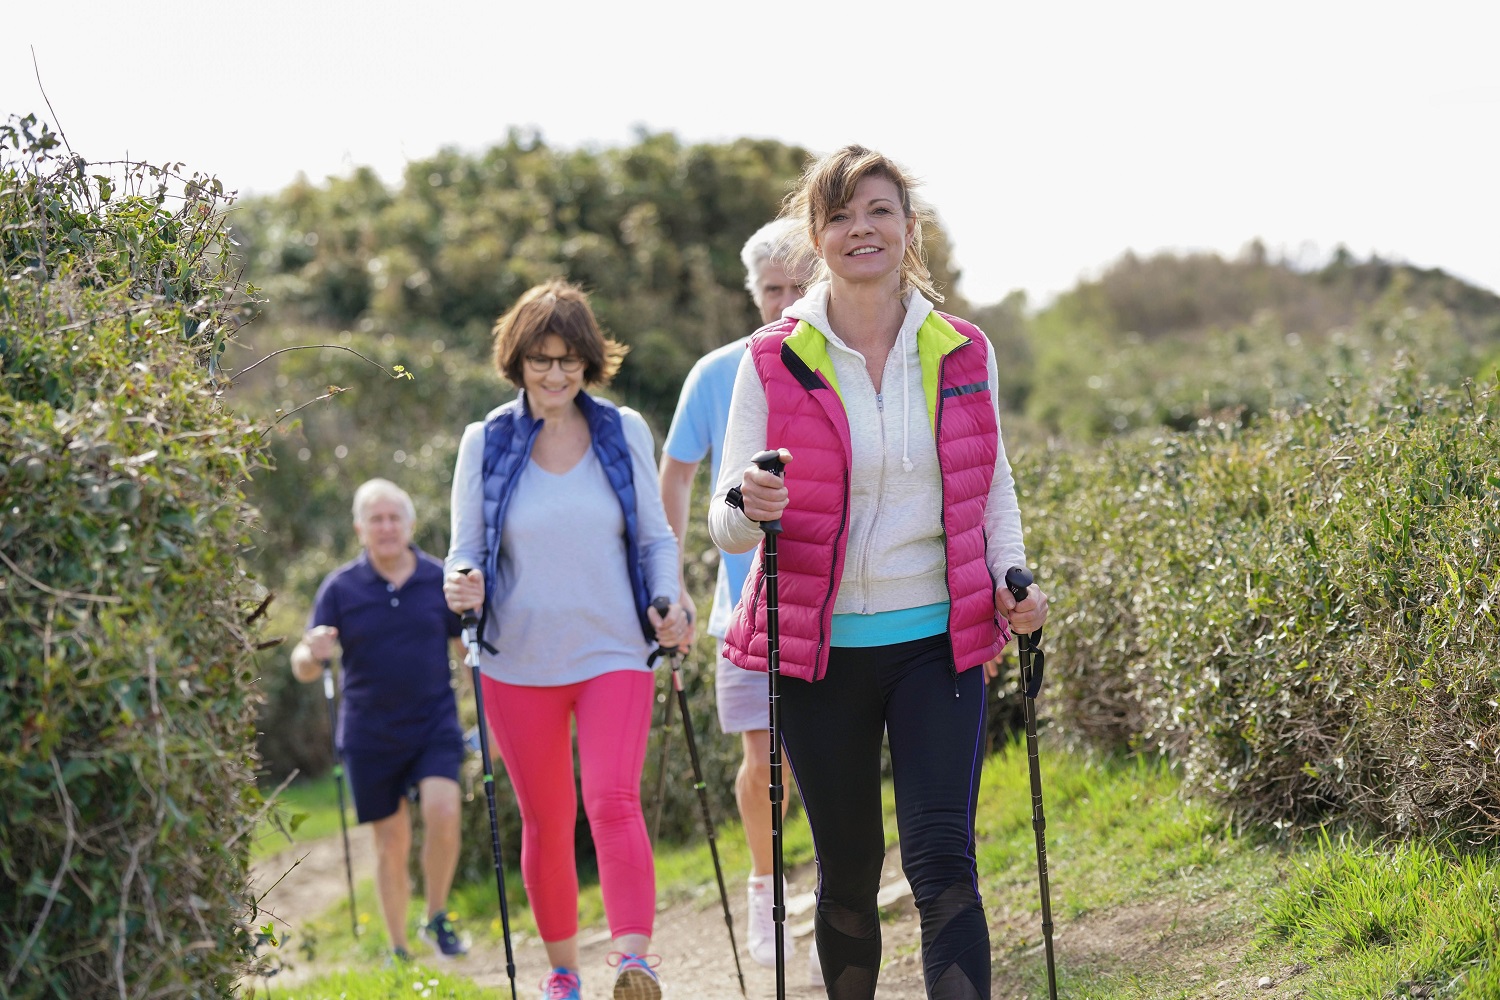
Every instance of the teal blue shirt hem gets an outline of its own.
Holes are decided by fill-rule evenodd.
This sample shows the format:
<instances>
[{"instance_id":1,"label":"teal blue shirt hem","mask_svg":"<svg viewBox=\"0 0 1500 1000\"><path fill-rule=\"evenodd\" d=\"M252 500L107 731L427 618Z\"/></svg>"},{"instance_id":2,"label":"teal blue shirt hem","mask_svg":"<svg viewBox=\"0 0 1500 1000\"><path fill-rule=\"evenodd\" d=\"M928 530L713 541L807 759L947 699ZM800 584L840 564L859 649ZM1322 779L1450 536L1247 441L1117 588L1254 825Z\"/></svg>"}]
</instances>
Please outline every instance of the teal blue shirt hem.
<instances>
[{"instance_id":1,"label":"teal blue shirt hem","mask_svg":"<svg viewBox=\"0 0 1500 1000\"><path fill-rule=\"evenodd\" d=\"M945 601L920 607L870 614L837 614L833 616L830 645L834 647L870 647L890 645L929 637L947 632L950 603Z\"/></svg>"}]
</instances>

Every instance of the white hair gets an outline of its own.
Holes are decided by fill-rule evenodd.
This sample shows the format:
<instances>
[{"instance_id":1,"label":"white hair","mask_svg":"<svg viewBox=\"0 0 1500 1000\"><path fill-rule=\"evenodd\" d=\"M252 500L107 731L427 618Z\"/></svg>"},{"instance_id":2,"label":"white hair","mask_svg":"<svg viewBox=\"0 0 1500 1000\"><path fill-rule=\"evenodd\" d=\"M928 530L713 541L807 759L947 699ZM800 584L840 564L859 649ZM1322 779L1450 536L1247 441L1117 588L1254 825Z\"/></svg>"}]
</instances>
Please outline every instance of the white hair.
<instances>
[{"instance_id":1,"label":"white hair","mask_svg":"<svg viewBox=\"0 0 1500 1000\"><path fill-rule=\"evenodd\" d=\"M797 220L786 217L779 217L764 225L751 236L742 249L741 259L746 271L745 285L758 309L761 304L761 294L758 284L763 269L767 262L774 260L780 262L786 258L790 243L799 228Z\"/></svg>"},{"instance_id":2,"label":"white hair","mask_svg":"<svg viewBox=\"0 0 1500 1000\"><path fill-rule=\"evenodd\" d=\"M355 492L352 505L353 516L356 522L361 522L364 509L371 503L379 499L388 499L397 503L402 509L408 523L414 523L415 513L413 501L407 492L391 481L381 478L374 478L360 485Z\"/></svg>"}]
</instances>

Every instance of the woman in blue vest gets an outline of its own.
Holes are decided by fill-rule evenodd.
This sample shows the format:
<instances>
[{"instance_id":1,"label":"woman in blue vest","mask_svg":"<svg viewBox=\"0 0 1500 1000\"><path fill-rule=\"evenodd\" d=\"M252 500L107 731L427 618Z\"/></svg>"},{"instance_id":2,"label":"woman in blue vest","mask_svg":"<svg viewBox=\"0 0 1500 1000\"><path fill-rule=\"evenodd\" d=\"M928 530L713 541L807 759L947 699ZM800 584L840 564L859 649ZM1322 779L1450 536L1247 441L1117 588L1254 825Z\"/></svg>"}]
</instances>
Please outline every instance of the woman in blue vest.
<instances>
[{"instance_id":1,"label":"woman in blue vest","mask_svg":"<svg viewBox=\"0 0 1500 1000\"><path fill-rule=\"evenodd\" d=\"M614 1000L659 1000L661 989L649 947L655 909L654 864L638 793L655 689L647 657L654 644L677 645L690 634L678 597L677 545L661 504L651 432L640 414L588 395L583 386L608 383L627 348L603 337L582 289L556 279L528 290L495 325L494 361L501 375L521 389L516 398L465 429L453 483L451 544L443 590L453 611L481 609L483 694L490 730L518 797L523 826L521 865L529 901L553 969L543 982L544 1000L577 1000L579 995L578 884L574 851L576 804L570 725L576 727L584 803L597 851L603 900L614 943ZM670 611L662 617L650 606L654 598L667 598Z\"/></svg>"}]
</instances>

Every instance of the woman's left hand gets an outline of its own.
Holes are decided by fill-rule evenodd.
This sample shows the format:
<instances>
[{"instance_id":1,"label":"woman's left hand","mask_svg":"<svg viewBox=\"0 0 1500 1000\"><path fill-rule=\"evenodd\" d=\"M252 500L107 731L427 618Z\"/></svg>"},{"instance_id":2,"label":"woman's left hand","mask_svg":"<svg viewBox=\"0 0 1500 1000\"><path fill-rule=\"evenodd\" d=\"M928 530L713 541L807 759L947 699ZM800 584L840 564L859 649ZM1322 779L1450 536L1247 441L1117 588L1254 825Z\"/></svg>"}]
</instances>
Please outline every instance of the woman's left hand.
<instances>
[{"instance_id":1,"label":"woman's left hand","mask_svg":"<svg viewBox=\"0 0 1500 1000\"><path fill-rule=\"evenodd\" d=\"M995 602L997 611L1008 620L1013 632L1029 634L1040 630L1045 622L1048 614L1048 596L1034 583L1029 587L1026 599L1018 603L1007 587L1003 585L995 589Z\"/></svg>"},{"instance_id":2,"label":"woman's left hand","mask_svg":"<svg viewBox=\"0 0 1500 1000\"><path fill-rule=\"evenodd\" d=\"M653 606L647 609L648 618L655 629L657 641L662 647L679 648L691 642L692 631L686 614L681 604L675 602L669 605L667 612L664 617Z\"/></svg>"}]
</instances>

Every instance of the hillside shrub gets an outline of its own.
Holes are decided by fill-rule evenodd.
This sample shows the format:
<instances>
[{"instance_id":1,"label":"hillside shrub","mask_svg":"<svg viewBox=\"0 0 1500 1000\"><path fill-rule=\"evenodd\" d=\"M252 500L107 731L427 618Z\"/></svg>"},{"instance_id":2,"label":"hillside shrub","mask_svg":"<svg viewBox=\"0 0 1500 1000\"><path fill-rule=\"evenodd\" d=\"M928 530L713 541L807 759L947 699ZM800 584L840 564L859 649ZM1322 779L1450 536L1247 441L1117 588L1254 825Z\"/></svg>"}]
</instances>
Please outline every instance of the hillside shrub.
<instances>
[{"instance_id":1,"label":"hillside shrub","mask_svg":"<svg viewBox=\"0 0 1500 1000\"><path fill-rule=\"evenodd\" d=\"M1403 832L1500 836L1500 710L1496 701L1500 675L1500 432L1500 385L1447 385L1429 379L1403 354L1390 369L1335 378L1330 397L1250 423L1206 420L1192 432L1116 439L1095 452L1057 450L1017 463L1031 556L1055 601L1048 710L1067 733L1112 747L1164 753L1182 768L1190 788L1224 797L1248 819L1297 824L1344 817Z\"/></svg>"},{"instance_id":2,"label":"hillside shrub","mask_svg":"<svg viewBox=\"0 0 1500 1000\"><path fill-rule=\"evenodd\" d=\"M58 136L29 116L0 127L0 618L5 634L0 656L0 799L0 993L8 997L228 996L253 944L246 835L260 800L253 779L254 713L251 618L259 595L239 562L250 514L239 485L259 463L259 434L222 408L212 370L238 319L237 294L223 226L224 195L217 180L144 164L91 164L64 148Z\"/></svg>"},{"instance_id":3,"label":"hillside shrub","mask_svg":"<svg viewBox=\"0 0 1500 1000\"><path fill-rule=\"evenodd\" d=\"M1266 311L1236 326L1153 337L1110 329L1080 309L1077 299L1063 299L1034 320L1038 353L1036 384L1027 399L1027 414L1045 427L1076 441L1098 440L1123 433L1162 428L1191 431L1201 420L1251 422L1275 411L1295 408L1325 398L1329 373L1367 371L1390 364L1398 353L1420 358L1427 374L1437 380L1454 381L1475 371L1476 352L1493 348L1494 341L1470 342L1466 335L1477 319L1440 306L1417 307L1419 288L1406 280L1394 280L1384 296L1364 306L1346 327L1310 332L1287 325L1287 319Z\"/></svg>"}]
</instances>

